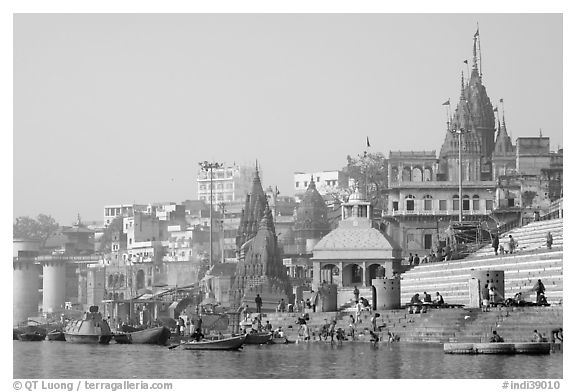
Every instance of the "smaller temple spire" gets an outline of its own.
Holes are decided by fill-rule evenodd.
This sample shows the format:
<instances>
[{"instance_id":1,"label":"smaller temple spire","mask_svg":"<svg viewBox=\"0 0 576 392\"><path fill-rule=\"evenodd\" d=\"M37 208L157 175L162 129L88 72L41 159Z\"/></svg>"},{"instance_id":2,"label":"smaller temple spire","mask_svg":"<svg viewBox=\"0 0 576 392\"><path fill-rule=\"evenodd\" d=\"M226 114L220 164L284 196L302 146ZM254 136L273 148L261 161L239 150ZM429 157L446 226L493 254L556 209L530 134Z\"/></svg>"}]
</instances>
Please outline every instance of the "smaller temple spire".
<instances>
[{"instance_id":1,"label":"smaller temple spire","mask_svg":"<svg viewBox=\"0 0 576 392\"><path fill-rule=\"evenodd\" d=\"M310 182L308 186L308 189L314 189L316 188L313 176L313 174L311 174Z\"/></svg>"},{"instance_id":2,"label":"smaller temple spire","mask_svg":"<svg viewBox=\"0 0 576 392\"><path fill-rule=\"evenodd\" d=\"M464 74L462 70L461 72L461 91L460 100L463 101L465 100L465 91Z\"/></svg>"}]
</instances>

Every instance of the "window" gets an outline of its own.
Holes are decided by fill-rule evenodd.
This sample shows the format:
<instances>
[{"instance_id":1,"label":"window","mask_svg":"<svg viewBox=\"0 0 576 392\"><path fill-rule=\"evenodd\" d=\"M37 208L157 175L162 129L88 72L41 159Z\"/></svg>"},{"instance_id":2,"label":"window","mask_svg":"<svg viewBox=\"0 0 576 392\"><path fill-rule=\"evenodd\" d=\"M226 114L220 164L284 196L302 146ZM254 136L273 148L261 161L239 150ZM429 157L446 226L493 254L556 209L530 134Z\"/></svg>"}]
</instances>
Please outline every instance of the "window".
<instances>
[{"instance_id":1,"label":"window","mask_svg":"<svg viewBox=\"0 0 576 392\"><path fill-rule=\"evenodd\" d=\"M306 180L304 183L304 187L307 187L308 186L308 182Z\"/></svg>"},{"instance_id":2,"label":"window","mask_svg":"<svg viewBox=\"0 0 576 392\"><path fill-rule=\"evenodd\" d=\"M459 201L459 197L458 195L454 195L453 197L452 210L457 211L460 209Z\"/></svg>"},{"instance_id":3,"label":"window","mask_svg":"<svg viewBox=\"0 0 576 392\"><path fill-rule=\"evenodd\" d=\"M514 200L516 199L512 198L507 199L508 201L508 207L514 207Z\"/></svg>"},{"instance_id":4,"label":"window","mask_svg":"<svg viewBox=\"0 0 576 392\"><path fill-rule=\"evenodd\" d=\"M398 209L398 205L399 205L398 201L393 201L392 204L392 209L393 211L397 211Z\"/></svg>"},{"instance_id":5,"label":"window","mask_svg":"<svg viewBox=\"0 0 576 392\"><path fill-rule=\"evenodd\" d=\"M430 195L425 195L424 198L424 210L430 211L431 209L432 211L432 196Z\"/></svg>"},{"instance_id":6,"label":"window","mask_svg":"<svg viewBox=\"0 0 576 392\"><path fill-rule=\"evenodd\" d=\"M439 210L446 211L447 209L447 200L439 200Z\"/></svg>"},{"instance_id":7,"label":"window","mask_svg":"<svg viewBox=\"0 0 576 392\"><path fill-rule=\"evenodd\" d=\"M409 195L407 196L406 197L406 210L411 211L413 211L415 206L414 201L414 197L413 195Z\"/></svg>"},{"instance_id":8,"label":"window","mask_svg":"<svg viewBox=\"0 0 576 392\"><path fill-rule=\"evenodd\" d=\"M473 200L472 209L475 211L479 211L480 209L480 202L478 194L473 196Z\"/></svg>"},{"instance_id":9,"label":"window","mask_svg":"<svg viewBox=\"0 0 576 392\"><path fill-rule=\"evenodd\" d=\"M300 182L296 181L295 186L297 189L299 187L299 183Z\"/></svg>"},{"instance_id":10,"label":"window","mask_svg":"<svg viewBox=\"0 0 576 392\"><path fill-rule=\"evenodd\" d=\"M470 203L469 196L465 195L463 197L462 209L465 211L471 210L470 209Z\"/></svg>"},{"instance_id":11,"label":"window","mask_svg":"<svg viewBox=\"0 0 576 392\"><path fill-rule=\"evenodd\" d=\"M317 177L316 182L320 183L318 182L320 182L320 177Z\"/></svg>"},{"instance_id":12,"label":"window","mask_svg":"<svg viewBox=\"0 0 576 392\"><path fill-rule=\"evenodd\" d=\"M427 249L431 249L432 247L432 234L424 234L424 248Z\"/></svg>"},{"instance_id":13,"label":"window","mask_svg":"<svg viewBox=\"0 0 576 392\"><path fill-rule=\"evenodd\" d=\"M486 210L489 211L493 210L493 200L486 200L485 204L486 206Z\"/></svg>"}]
</instances>

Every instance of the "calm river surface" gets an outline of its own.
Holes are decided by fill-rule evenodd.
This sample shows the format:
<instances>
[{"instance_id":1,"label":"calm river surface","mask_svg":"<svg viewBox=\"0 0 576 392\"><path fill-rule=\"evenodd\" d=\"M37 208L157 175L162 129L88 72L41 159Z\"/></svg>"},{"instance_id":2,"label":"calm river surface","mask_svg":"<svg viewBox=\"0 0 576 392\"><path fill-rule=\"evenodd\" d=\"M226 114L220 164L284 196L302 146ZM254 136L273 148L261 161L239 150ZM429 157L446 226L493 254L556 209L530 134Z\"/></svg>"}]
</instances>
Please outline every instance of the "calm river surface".
<instances>
[{"instance_id":1,"label":"calm river surface","mask_svg":"<svg viewBox=\"0 0 576 392\"><path fill-rule=\"evenodd\" d=\"M166 347L142 345L82 345L63 342L27 342L13 341L14 378L23 379L50 378L115 378L156 379L171 378L182 379L205 378L336 378L429 379L482 378L496 379L507 378L554 379L562 378L562 353L556 353L546 356L514 355L444 355L442 345L385 344L375 347L367 343L354 343L346 342L341 346L319 343L281 345L247 346L241 351L226 352L186 351L178 348L170 350Z\"/></svg>"}]
</instances>

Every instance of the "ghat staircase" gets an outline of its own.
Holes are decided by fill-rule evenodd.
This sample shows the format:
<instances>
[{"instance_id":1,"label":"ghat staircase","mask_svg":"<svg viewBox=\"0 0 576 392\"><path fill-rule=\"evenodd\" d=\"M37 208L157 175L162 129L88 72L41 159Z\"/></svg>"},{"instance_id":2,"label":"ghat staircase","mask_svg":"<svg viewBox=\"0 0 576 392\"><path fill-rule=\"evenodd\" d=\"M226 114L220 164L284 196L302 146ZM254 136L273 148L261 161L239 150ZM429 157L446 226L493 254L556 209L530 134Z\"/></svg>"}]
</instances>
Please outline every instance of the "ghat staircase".
<instances>
[{"instance_id":1,"label":"ghat staircase","mask_svg":"<svg viewBox=\"0 0 576 392\"><path fill-rule=\"evenodd\" d=\"M518 242L518 247L514 253L495 255L491 246L487 245L464 259L459 260L430 263L417 266L402 274L401 287L401 303L407 303L414 294L426 291L434 296L434 292L440 292L447 303L470 305L469 290L468 282L471 275L471 270L503 270L505 279L505 298L512 298L515 293L522 292L532 295L526 298L535 301L535 295L531 290L538 279L542 280L546 288L545 294L549 303L557 304L562 302L563 292L563 218L536 222L517 228L501 235L500 242L506 247L509 234ZM546 245L546 236L549 231L554 239L552 249L548 249Z\"/></svg>"}]
</instances>

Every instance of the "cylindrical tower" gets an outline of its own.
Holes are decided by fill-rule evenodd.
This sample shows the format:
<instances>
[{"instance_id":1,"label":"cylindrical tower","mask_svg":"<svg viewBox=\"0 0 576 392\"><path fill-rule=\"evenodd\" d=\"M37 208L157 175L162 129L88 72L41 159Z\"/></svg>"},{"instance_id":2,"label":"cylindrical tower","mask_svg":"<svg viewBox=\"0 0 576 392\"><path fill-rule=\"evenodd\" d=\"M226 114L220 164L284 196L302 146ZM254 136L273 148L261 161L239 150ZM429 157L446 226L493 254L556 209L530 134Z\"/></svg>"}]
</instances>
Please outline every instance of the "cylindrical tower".
<instances>
[{"instance_id":1,"label":"cylindrical tower","mask_svg":"<svg viewBox=\"0 0 576 392\"><path fill-rule=\"evenodd\" d=\"M13 260L13 324L15 325L26 321L30 316L34 316L38 314L40 279L40 267L36 265L33 258L18 258Z\"/></svg>"},{"instance_id":2,"label":"cylindrical tower","mask_svg":"<svg viewBox=\"0 0 576 392\"><path fill-rule=\"evenodd\" d=\"M373 303L375 310L400 309L400 278L383 278L372 279L373 293Z\"/></svg>"},{"instance_id":3,"label":"cylindrical tower","mask_svg":"<svg viewBox=\"0 0 576 392\"><path fill-rule=\"evenodd\" d=\"M39 296L40 278L40 267L35 263L35 259L39 252L40 242L36 240L31 240L16 238L13 241L13 324L16 325L27 320L31 316L37 315L40 300Z\"/></svg>"},{"instance_id":4,"label":"cylindrical tower","mask_svg":"<svg viewBox=\"0 0 576 392\"><path fill-rule=\"evenodd\" d=\"M60 311L64 308L66 283L66 261L57 257L48 257L42 260L43 270L43 304L42 308L44 313L48 313Z\"/></svg>"}]
</instances>

